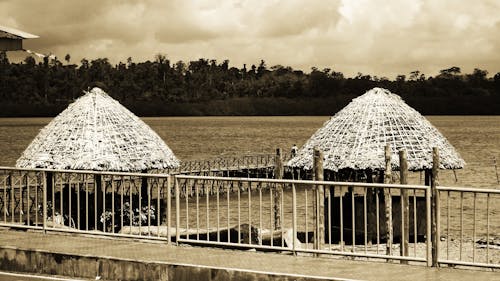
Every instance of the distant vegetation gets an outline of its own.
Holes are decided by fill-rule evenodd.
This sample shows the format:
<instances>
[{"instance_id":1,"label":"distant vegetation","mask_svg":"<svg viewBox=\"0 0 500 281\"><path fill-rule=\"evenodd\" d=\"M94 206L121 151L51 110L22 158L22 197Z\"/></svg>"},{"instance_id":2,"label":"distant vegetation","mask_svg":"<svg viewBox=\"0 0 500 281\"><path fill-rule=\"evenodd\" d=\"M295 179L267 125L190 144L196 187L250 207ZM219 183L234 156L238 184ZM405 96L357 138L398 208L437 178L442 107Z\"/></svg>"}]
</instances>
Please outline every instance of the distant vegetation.
<instances>
[{"instance_id":1,"label":"distant vegetation","mask_svg":"<svg viewBox=\"0 0 500 281\"><path fill-rule=\"evenodd\" d=\"M229 66L229 61L218 62L214 60L204 59L188 62L179 61L175 63L170 62L165 55L157 54L154 61L134 62L132 58L113 66L105 57L89 61L83 58L78 65L71 63L71 55L66 55L64 61L46 59L38 64L30 55L21 63L10 63L4 53L0 53L0 116L55 116L89 87L99 86L139 116L226 115L332 115L342 108L353 98L376 86L386 88L400 95L408 104L424 114L485 114L500 115L500 72L489 78L487 70L475 69L471 74L463 74L458 66L444 69L435 77L426 77L417 70L405 75L399 75L395 80L358 73L357 77L345 77L343 73L328 69L312 68L310 73L279 65L268 67L263 60L259 64L238 68Z\"/></svg>"}]
</instances>

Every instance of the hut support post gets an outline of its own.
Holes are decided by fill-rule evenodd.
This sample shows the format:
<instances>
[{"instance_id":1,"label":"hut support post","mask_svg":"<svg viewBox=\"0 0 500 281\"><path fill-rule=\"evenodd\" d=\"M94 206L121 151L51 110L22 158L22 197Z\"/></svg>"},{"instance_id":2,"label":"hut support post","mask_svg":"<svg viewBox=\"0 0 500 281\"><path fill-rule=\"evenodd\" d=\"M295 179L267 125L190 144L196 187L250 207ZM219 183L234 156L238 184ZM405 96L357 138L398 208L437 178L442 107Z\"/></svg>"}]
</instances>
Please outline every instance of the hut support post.
<instances>
[{"instance_id":1,"label":"hut support post","mask_svg":"<svg viewBox=\"0 0 500 281\"><path fill-rule=\"evenodd\" d=\"M276 184L276 186L274 190L274 203L273 207L274 213L274 228L276 229L280 229L281 227L281 200L282 186L278 184ZM281 179L283 178L284 170L282 153L281 148L277 148L276 150L275 161L275 169L274 173L275 175L275 179Z\"/></svg>"},{"instance_id":2,"label":"hut support post","mask_svg":"<svg viewBox=\"0 0 500 281\"><path fill-rule=\"evenodd\" d=\"M99 220L100 220L100 216L104 213L103 202L104 196L102 190L103 190L102 183L102 175L100 174L95 174L94 177L95 192L96 204L95 208L96 212L94 215L95 217L94 219L96 224ZM97 229L98 231L98 226L96 225L94 226L96 231Z\"/></svg>"},{"instance_id":3,"label":"hut support post","mask_svg":"<svg viewBox=\"0 0 500 281\"><path fill-rule=\"evenodd\" d=\"M316 185L314 194L315 228L315 234L314 245L315 249L323 249L323 245L325 240L325 228L324 205L324 189L323 185ZM313 163L313 173L315 181L324 181L323 158L323 153L318 148L314 148Z\"/></svg>"},{"instance_id":4,"label":"hut support post","mask_svg":"<svg viewBox=\"0 0 500 281\"><path fill-rule=\"evenodd\" d=\"M148 191L148 178L144 176L142 176L141 181L141 197L143 198L140 198L142 205L143 206L147 205L147 200L149 192ZM146 174L147 174L147 170L142 170L141 173ZM148 211L149 213L149 210Z\"/></svg>"},{"instance_id":5,"label":"hut support post","mask_svg":"<svg viewBox=\"0 0 500 281\"><path fill-rule=\"evenodd\" d=\"M49 187L52 188L52 172L43 172L43 199L42 205L43 203L42 209L43 213L42 215L43 225L43 229L44 233L46 232L47 224L47 211L48 213L47 206L47 198Z\"/></svg>"},{"instance_id":6,"label":"hut support post","mask_svg":"<svg viewBox=\"0 0 500 281\"><path fill-rule=\"evenodd\" d=\"M432 154L433 158L433 163L431 177L431 194L432 198L431 203L431 232L432 254L432 267L438 267L439 247L439 235L440 231L439 218L440 214L439 197L439 193L437 190L438 181L439 165L439 152L437 147L434 146Z\"/></svg>"},{"instance_id":7,"label":"hut support post","mask_svg":"<svg viewBox=\"0 0 500 281\"><path fill-rule=\"evenodd\" d=\"M390 188L384 188L384 193L386 228L386 255L392 255L393 228L392 223L392 200L391 195ZM390 184L392 181L391 153L390 145L386 145L385 150L385 161L384 180L384 184Z\"/></svg>"},{"instance_id":8,"label":"hut support post","mask_svg":"<svg viewBox=\"0 0 500 281\"><path fill-rule=\"evenodd\" d=\"M409 201L408 190L402 188L401 193L401 197L402 223L401 228L402 226L402 231L400 249L400 256L408 256L409 254ZM408 171L407 154L405 150L401 150L403 151L399 151L400 171L400 184L406 185L408 182ZM401 261L402 264L408 264L408 261L402 260ZM413 235L417 235L416 233Z\"/></svg>"}]
</instances>

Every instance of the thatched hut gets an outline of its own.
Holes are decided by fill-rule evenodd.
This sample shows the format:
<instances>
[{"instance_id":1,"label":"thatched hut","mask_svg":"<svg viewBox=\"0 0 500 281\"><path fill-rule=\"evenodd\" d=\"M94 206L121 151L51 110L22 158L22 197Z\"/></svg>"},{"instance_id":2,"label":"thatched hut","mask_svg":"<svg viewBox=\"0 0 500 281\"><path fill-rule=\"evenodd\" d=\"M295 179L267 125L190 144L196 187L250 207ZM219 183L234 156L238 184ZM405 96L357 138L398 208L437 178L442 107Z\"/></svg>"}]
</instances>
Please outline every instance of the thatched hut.
<instances>
[{"instance_id":1,"label":"thatched hut","mask_svg":"<svg viewBox=\"0 0 500 281\"><path fill-rule=\"evenodd\" d=\"M433 147L439 148L439 163L441 169L459 169L464 167L465 162L453 147L437 129L419 113L408 105L398 96L385 89L373 88L353 101L327 121L299 150L296 156L287 162L287 166L294 169L313 170L313 152L316 147L324 153L323 166L325 173L325 178L338 181L381 181L383 177L382 173L386 168L385 148L389 144L391 151L391 170L400 170L399 151L406 150L409 171L430 171L433 166ZM368 224L370 228L367 235L369 239L374 240L377 232L374 228L376 217L375 206L378 198L381 205L386 204L386 214L380 211L379 220L383 222L390 212L394 222L394 238L401 236L401 202L403 201L399 195L394 197L390 193L383 197L380 190L370 189L358 191L351 189L345 194L335 194L331 205L339 206L339 197L357 197L356 200L344 200L343 214L337 209L332 209L332 220L336 222L331 229L334 236L338 235L338 223L342 214L344 221L344 237L351 237L353 229L363 229L363 196L368 195ZM410 210L421 214L417 216L418 225L417 235L424 236L425 229L425 197L413 198L415 207ZM380 231L384 233L390 227L383 224ZM413 226L410 231L406 231L406 235L415 235ZM355 217L356 227L351 225L351 215ZM426 173L426 184L430 175ZM395 207L389 207L391 200ZM361 238L356 232L356 239ZM405 200L408 207L408 197ZM409 216L408 210L404 216Z\"/></svg>"},{"instance_id":2,"label":"thatched hut","mask_svg":"<svg viewBox=\"0 0 500 281\"><path fill-rule=\"evenodd\" d=\"M71 169L82 170L117 171L134 172L155 169L164 169L175 168L179 166L179 161L168 146L152 129L139 118L99 88L94 88L79 98L55 118L45 127L41 131L23 153L16 163L16 167L30 168Z\"/></svg>"},{"instance_id":3,"label":"thatched hut","mask_svg":"<svg viewBox=\"0 0 500 281\"><path fill-rule=\"evenodd\" d=\"M437 147L440 152L440 169L458 169L463 168L465 163L458 153L440 132L424 117L408 105L398 96L385 89L379 88L373 88L361 96L356 98L324 124L299 150L296 156L287 162L288 167L311 170L313 166L313 148L317 147L324 152L324 159L323 166L325 170L336 172L347 169L354 170L383 170L385 166L384 150L386 145L390 144L392 155L391 166L395 169L399 169L399 161L398 152L406 149L408 160L408 169L412 171L432 169L432 147Z\"/></svg>"},{"instance_id":4,"label":"thatched hut","mask_svg":"<svg viewBox=\"0 0 500 281\"><path fill-rule=\"evenodd\" d=\"M93 88L69 106L42 129L16 162L16 166L22 168L43 168L61 170L82 170L128 172L146 172L151 170L179 168L179 161L162 139L143 121L99 88ZM121 177L92 173L87 176L47 172L46 183L49 205L52 205L49 212L53 216L59 213L64 215L66 226L72 219L80 221L80 226L85 225L91 229L97 229L98 217L102 216L99 223L104 230L106 226L102 222L106 220L105 211L124 207L115 202L119 196L112 196L116 193L130 194L126 204L137 204L137 200L141 200L146 207L148 198L159 193L160 184L156 184L156 191L152 192L153 187L146 176L127 176ZM80 212L85 215L75 218L77 203L79 199ZM86 196L78 196L72 189L82 190L86 192ZM147 208L161 208L158 202ZM93 202L94 206L85 209L87 202ZM140 186L139 193L134 187ZM53 207L60 206L60 210Z\"/></svg>"}]
</instances>

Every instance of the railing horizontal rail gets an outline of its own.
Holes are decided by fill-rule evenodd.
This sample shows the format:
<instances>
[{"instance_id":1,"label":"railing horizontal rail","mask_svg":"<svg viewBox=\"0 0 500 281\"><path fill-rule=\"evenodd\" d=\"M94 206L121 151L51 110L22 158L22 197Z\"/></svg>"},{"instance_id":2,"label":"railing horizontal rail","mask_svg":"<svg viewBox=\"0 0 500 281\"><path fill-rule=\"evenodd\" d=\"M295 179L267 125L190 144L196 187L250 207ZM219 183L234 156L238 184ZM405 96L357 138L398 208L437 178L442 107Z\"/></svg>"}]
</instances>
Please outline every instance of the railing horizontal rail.
<instances>
[{"instance_id":1,"label":"railing horizontal rail","mask_svg":"<svg viewBox=\"0 0 500 281\"><path fill-rule=\"evenodd\" d=\"M200 176L189 175L176 175L176 178L182 179L203 180L230 181L256 182L277 183L291 184L292 183L296 184L315 185L339 186L348 187L389 188L408 189L427 190L431 187L423 185L411 185L393 184L371 183L347 182L324 181L304 180L278 179L253 178L233 177Z\"/></svg>"},{"instance_id":2,"label":"railing horizontal rail","mask_svg":"<svg viewBox=\"0 0 500 281\"><path fill-rule=\"evenodd\" d=\"M438 186L437 189L439 191L449 191L464 192L483 193L496 194L500 194L500 190L496 189L477 188L469 187L454 187Z\"/></svg>"},{"instance_id":3,"label":"railing horizontal rail","mask_svg":"<svg viewBox=\"0 0 500 281\"><path fill-rule=\"evenodd\" d=\"M105 175L128 176L146 177L150 177L165 178L169 176L169 174L161 173L143 173L121 172L100 171L88 170L72 170L56 169L34 168L26 168L8 167L0 166L0 171L4 170L13 171L41 172L49 172L69 174L71 173L76 174L86 174Z\"/></svg>"}]
</instances>

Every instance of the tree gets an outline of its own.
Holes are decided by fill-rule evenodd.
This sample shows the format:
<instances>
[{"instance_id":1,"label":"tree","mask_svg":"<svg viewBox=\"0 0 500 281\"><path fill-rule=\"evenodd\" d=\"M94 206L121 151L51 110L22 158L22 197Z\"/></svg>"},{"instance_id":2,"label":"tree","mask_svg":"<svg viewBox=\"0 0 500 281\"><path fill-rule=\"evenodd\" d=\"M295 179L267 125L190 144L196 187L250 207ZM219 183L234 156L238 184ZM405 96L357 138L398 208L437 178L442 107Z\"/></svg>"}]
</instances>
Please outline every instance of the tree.
<instances>
[{"instance_id":1,"label":"tree","mask_svg":"<svg viewBox=\"0 0 500 281\"><path fill-rule=\"evenodd\" d=\"M66 54L64 60L65 58L65 60L67 63L68 65L70 62L71 57L70 54Z\"/></svg>"}]
</instances>

